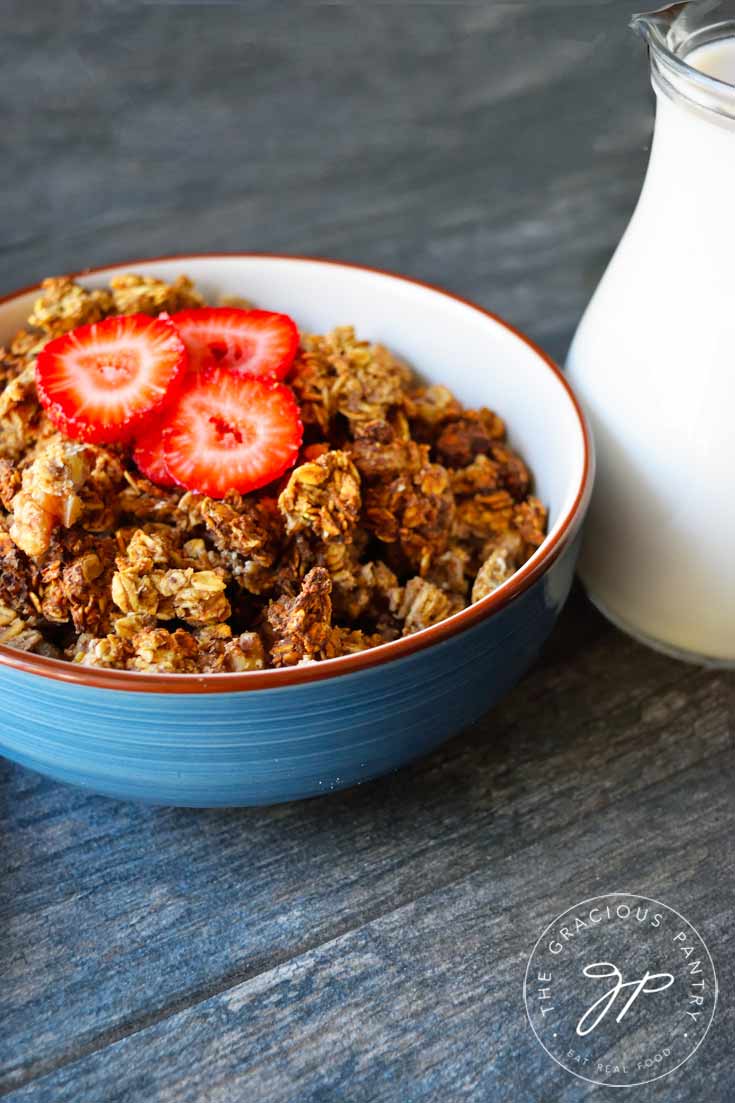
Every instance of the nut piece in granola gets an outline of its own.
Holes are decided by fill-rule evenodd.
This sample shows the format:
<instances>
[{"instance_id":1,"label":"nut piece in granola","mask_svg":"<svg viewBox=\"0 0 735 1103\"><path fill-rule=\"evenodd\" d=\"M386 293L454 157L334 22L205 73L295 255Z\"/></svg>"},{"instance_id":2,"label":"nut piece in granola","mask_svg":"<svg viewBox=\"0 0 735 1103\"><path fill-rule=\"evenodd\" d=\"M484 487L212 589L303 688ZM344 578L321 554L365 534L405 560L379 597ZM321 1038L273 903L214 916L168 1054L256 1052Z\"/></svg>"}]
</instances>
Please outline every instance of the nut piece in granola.
<instances>
[{"instance_id":1,"label":"nut piece in granola","mask_svg":"<svg viewBox=\"0 0 735 1103\"><path fill-rule=\"evenodd\" d=\"M302 464L293 471L284 490L279 497L278 506L285 520L288 534L310 530L323 541L349 534L359 519L361 504L360 476L349 456L344 451L334 450L319 456L315 461Z\"/></svg>"},{"instance_id":2,"label":"nut piece in granola","mask_svg":"<svg viewBox=\"0 0 735 1103\"><path fill-rule=\"evenodd\" d=\"M89 475L91 468L88 447L82 444L58 438L51 440L38 454L30 466L23 472L21 489L11 502L13 519L10 529L10 536L19 548L31 557L40 557L48 549L53 530L59 523L69 529L79 518L82 511L82 501L78 493Z\"/></svg>"}]
</instances>

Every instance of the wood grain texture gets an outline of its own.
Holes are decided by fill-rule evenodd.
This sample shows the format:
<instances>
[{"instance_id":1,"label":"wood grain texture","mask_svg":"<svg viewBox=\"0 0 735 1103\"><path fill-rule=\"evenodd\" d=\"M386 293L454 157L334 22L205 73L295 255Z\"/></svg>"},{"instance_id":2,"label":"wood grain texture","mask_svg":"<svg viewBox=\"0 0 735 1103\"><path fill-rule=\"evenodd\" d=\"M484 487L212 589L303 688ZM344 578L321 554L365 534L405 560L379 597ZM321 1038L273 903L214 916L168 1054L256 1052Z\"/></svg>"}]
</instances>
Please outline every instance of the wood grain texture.
<instances>
[{"instance_id":1,"label":"wood grain texture","mask_svg":"<svg viewBox=\"0 0 735 1103\"><path fill-rule=\"evenodd\" d=\"M16 74L0 134L1 169L5 174L0 290L5 291L55 272L165 252L234 249L322 254L387 267L449 286L508 317L560 355L632 207L642 177L651 125L651 105L643 51L625 27L628 4L614 3L278 4L133 3L80 6L75 0L4 4L0 15L2 71Z\"/></svg>"},{"instance_id":2,"label":"wood grain texture","mask_svg":"<svg viewBox=\"0 0 735 1103\"><path fill-rule=\"evenodd\" d=\"M526 959L541 930L556 913L590 894L624 888L661 898L687 915L705 935L721 975L721 1007L703 1050L678 1074L637 1093L635 1099L696 1103L732 1100L732 963L735 677L678 665L615 633L576 593L540 663L492 715L424 762L351 792L268 810L201 812L152 809L109 801L52 783L6 763L0 768L0 1092L17 1101L356 1100L579 1100L597 1091L559 1071L536 1044L526 1023L521 988ZM503 314L559 357L632 208L645 166L652 112L644 56L624 26L632 5L617 3L350 4L48 3L2 5L0 57L8 81L3 104L0 293L50 273L166 251L245 249L323 254L388 267L443 284Z\"/></svg>"}]
</instances>

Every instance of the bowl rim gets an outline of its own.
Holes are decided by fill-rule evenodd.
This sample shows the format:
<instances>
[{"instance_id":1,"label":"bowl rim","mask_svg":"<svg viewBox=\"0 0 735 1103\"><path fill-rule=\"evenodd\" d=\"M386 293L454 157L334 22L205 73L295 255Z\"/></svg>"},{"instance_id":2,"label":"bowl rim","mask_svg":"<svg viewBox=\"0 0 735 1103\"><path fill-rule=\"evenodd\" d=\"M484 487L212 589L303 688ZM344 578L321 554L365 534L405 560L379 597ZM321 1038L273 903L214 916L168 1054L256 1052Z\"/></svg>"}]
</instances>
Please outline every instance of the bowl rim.
<instances>
[{"instance_id":1,"label":"bowl rim","mask_svg":"<svg viewBox=\"0 0 735 1103\"><path fill-rule=\"evenodd\" d=\"M577 492L556 533L512 577L497 590L446 619L406 637L356 653L290 667L257 671L198 674L140 672L91 667L20 651L0 643L0 666L55 680L93 688L133 692L194 694L265 690L305 684L355 673L415 654L436 643L440 643L477 624L503 608L538 581L574 537L591 495L594 466L594 450L591 430L578 398L556 362L523 332L494 313L461 296L429 282L368 265L317 256L235 251L174 254L117 261L64 274L74 279L123 268L179 261L252 259L324 264L394 279L433 292L461 304L490 319L525 344L559 380L578 419L583 441L583 464ZM0 296L0 307L41 288L40 281Z\"/></svg>"}]
</instances>

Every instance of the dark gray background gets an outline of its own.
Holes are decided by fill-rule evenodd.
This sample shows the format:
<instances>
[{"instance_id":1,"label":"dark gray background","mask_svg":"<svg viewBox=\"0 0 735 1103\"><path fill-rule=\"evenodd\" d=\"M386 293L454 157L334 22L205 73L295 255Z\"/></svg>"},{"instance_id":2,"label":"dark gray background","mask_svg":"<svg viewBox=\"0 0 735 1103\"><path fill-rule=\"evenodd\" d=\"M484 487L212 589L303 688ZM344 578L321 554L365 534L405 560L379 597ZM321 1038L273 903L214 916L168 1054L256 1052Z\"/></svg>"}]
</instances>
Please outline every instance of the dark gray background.
<instances>
[{"instance_id":1,"label":"dark gray background","mask_svg":"<svg viewBox=\"0 0 735 1103\"><path fill-rule=\"evenodd\" d=\"M555 1067L530 1034L521 997L525 963L539 934L555 915L587 896L621 889L659 898L685 914L705 936L720 974L722 1001L702 1050L678 1073L651 1088L632 1089L630 1100L717 1103L734 1098L732 964L735 682L732 676L689 668L644 650L608 627L576 593L539 665L492 715L423 763L357 791L270 810L195 813L119 804L66 788L4 763L0 768L0 964L0 1087L12 1101L390 1101L576 1102L591 1089ZM621 2L319 4L27 2L0 4L0 173L2 177L0 293L50 274L133 257L191 250L265 250L328 255L391 268L445 285L504 315L562 358L574 326L632 209L645 166L653 115L644 51L625 26L632 6Z\"/></svg>"},{"instance_id":2,"label":"dark gray background","mask_svg":"<svg viewBox=\"0 0 735 1103\"><path fill-rule=\"evenodd\" d=\"M147 255L198 250L264 250L327 255L391 268L444 285L488 304L560 355L631 209L644 169L651 119L644 49L627 28L629 3L336 3L58 3L5 1L1 40L3 221L0 291L9 290L52 273Z\"/></svg>"}]
</instances>

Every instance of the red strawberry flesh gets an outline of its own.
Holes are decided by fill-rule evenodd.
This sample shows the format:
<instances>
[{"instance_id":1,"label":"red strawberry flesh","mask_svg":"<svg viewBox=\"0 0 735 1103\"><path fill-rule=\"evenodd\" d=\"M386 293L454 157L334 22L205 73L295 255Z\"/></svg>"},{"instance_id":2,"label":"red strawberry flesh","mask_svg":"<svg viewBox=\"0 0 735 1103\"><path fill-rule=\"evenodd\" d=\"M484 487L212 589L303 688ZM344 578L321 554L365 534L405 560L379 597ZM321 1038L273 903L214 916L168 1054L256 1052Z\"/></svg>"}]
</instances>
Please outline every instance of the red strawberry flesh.
<instances>
[{"instance_id":1,"label":"red strawberry flesh","mask_svg":"<svg viewBox=\"0 0 735 1103\"><path fill-rule=\"evenodd\" d=\"M55 425L69 438L90 442L126 441L170 398L186 370L187 356L185 347L170 321L142 315L113 316L91 325L79 327L49 342L39 353L36 370L36 382L40 400Z\"/></svg>"},{"instance_id":2,"label":"red strawberry flesh","mask_svg":"<svg viewBox=\"0 0 735 1103\"><path fill-rule=\"evenodd\" d=\"M150 480L157 485L163 487L173 487L177 485L169 471L165 460L163 429L161 422L157 420L151 428L147 428L136 440L133 452L133 459L140 471Z\"/></svg>"},{"instance_id":3,"label":"red strawberry flesh","mask_svg":"<svg viewBox=\"0 0 735 1103\"><path fill-rule=\"evenodd\" d=\"M293 465L298 455L303 430L294 396L288 387L279 383L240 375L221 369L213 369L203 377L189 376L190 380L167 416L163 425L165 465L171 477L184 487L220 499L230 490L245 493L268 484Z\"/></svg>"},{"instance_id":4,"label":"red strawberry flesh","mask_svg":"<svg viewBox=\"0 0 735 1103\"><path fill-rule=\"evenodd\" d=\"M299 345L299 333L294 323L288 315L265 311L222 307L184 310L171 317L188 349L190 370L201 374L218 366L242 375L264 378L283 379L291 366Z\"/></svg>"}]
</instances>

